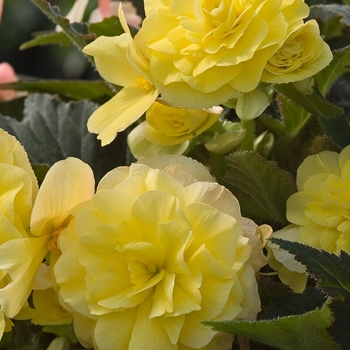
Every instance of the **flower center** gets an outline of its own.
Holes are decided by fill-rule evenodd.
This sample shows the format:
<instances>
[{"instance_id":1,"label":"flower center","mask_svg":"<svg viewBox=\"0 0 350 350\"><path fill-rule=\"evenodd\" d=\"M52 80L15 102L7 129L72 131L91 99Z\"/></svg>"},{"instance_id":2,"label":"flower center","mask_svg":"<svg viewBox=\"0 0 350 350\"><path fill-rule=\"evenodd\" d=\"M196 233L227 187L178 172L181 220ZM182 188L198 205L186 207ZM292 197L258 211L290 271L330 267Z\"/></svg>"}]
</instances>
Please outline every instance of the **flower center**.
<instances>
[{"instance_id":1,"label":"flower center","mask_svg":"<svg viewBox=\"0 0 350 350\"><path fill-rule=\"evenodd\" d=\"M139 76L137 79L136 83L138 87L142 90L146 91L150 91L153 87L153 86L150 82L143 78L144 77Z\"/></svg>"},{"instance_id":2,"label":"flower center","mask_svg":"<svg viewBox=\"0 0 350 350\"><path fill-rule=\"evenodd\" d=\"M51 239L48 244L48 250L54 253L59 253L60 251L60 249L58 245L58 237L60 233L66 227L62 227L57 230L55 230L52 234L52 235Z\"/></svg>"},{"instance_id":3,"label":"flower center","mask_svg":"<svg viewBox=\"0 0 350 350\"><path fill-rule=\"evenodd\" d=\"M134 285L133 290L129 296L133 295L151 288L161 281L164 275L164 271L161 267L163 263L164 258L161 251L155 246L147 242L132 242L125 246L127 254L128 268L130 272L130 282Z\"/></svg>"}]
</instances>

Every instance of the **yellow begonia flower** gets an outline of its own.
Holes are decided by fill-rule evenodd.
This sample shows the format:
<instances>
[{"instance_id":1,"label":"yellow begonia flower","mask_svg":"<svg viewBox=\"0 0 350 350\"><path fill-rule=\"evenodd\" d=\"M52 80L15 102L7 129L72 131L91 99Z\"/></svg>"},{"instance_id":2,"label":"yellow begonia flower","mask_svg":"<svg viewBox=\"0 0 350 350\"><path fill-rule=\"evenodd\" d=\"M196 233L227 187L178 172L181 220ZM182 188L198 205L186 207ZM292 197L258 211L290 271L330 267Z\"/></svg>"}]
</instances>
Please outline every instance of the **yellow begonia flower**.
<instances>
[{"instance_id":1,"label":"yellow begonia flower","mask_svg":"<svg viewBox=\"0 0 350 350\"><path fill-rule=\"evenodd\" d=\"M31 234L24 237L16 230L9 225L0 211L0 226L4 232L1 236L22 239L9 239L0 246L0 269L10 276L10 280L5 287L0 289L1 306L8 317L14 317L25 303L32 289L34 279L46 254L51 251L50 263L54 263L60 253L57 243L57 238L62 229L67 225L71 217L68 211L82 201L89 199L94 192L94 180L92 172L88 165L77 159L69 158L67 160L59 162L53 165L46 175L38 193L31 213L30 222ZM29 229L29 216L27 225ZM14 170L11 174L14 178Z\"/></svg>"},{"instance_id":2,"label":"yellow begonia flower","mask_svg":"<svg viewBox=\"0 0 350 350\"><path fill-rule=\"evenodd\" d=\"M196 110L172 107L168 105L160 99L152 104L146 113L146 121L135 127L128 136L128 143L131 153L138 159L145 158L157 154L182 154L188 147L190 140L202 133L213 125L219 118L223 108L217 106L207 110Z\"/></svg>"},{"instance_id":3,"label":"yellow begonia flower","mask_svg":"<svg viewBox=\"0 0 350 350\"><path fill-rule=\"evenodd\" d=\"M101 36L84 48L83 52L94 57L95 62L97 69L103 78L111 83L124 87L114 97L95 111L90 117L88 121L88 130L93 133L97 133L102 145L106 145L113 141L119 132L124 130L138 119L150 106L154 102L158 95L158 91L153 85L150 79L149 62L143 55L135 43L127 26L121 7L119 7L119 17L125 31L125 33L116 37L109 37Z\"/></svg>"},{"instance_id":4,"label":"yellow begonia flower","mask_svg":"<svg viewBox=\"0 0 350 350\"><path fill-rule=\"evenodd\" d=\"M146 120L148 124L146 128L146 137L153 143L166 146L180 144L197 136L213 125L219 118L223 110L222 107L217 106L207 110L198 110L173 107L160 102L154 102L146 113Z\"/></svg>"},{"instance_id":5,"label":"yellow begonia flower","mask_svg":"<svg viewBox=\"0 0 350 350\"><path fill-rule=\"evenodd\" d=\"M34 201L38 191L38 186L36 178L30 164L27 154L15 137L11 136L0 128L0 273L1 277L0 284L0 301L1 309L7 317L12 317L16 316L24 305L30 292L31 276L31 271L27 264L27 260L30 256L23 253L23 249L28 247L29 243L28 232L31 213Z\"/></svg>"},{"instance_id":6,"label":"yellow begonia flower","mask_svg":"<svg viewBox=\"0 0 350 350\"><path fill-rule=\"evenodd\" d=\"M297 185L298 191L289 197L287 201L287 218L292 224L274 233L272 236L302 243L334 253L338 253L342 250L350 254L350 146L346 146L340 153L324 151L306 158L297 170ZM295 261L290 254L283 250L276 250L276 245L268 244L274 257L282 265L278 266L272 261L272 267L283 272L282 280L296 291L303 291L306 281L305 268Z\"/></svg>"},{"instance_id":7,"label":"yellow begonia flower","mask_svg":"<svg viewBox=\"0 0 350 350\"><path fill-rule=\"evenodd\" d=\"M92 199L79 205L71 211L74 218L59 240L62 253L55 266L54 271L61 299L73 309L76 335L87 346L103 349L205 349L231 349L233 336L215 331L201 325L200 320L254 319L260 308L255 272L264 264L260 240L248 236L257 234L257 226L250 222L243 226L238 201L228 190L214 182L204 182L197 179L211 179L209 172L197 162L185 157L160 156L157 170L158 156L139 164L117 168L109 173L101 180L96 193ZM261 248L256 251L252 247L257 244Z\"/></svg>"},{"instance_id":8,"label":"yellow begonia flower","mask_svg":"<svg viewBox=\"0 0 350 350\"><path fill-rule=\"evenodd\" d=\"M146 130L148 126L147 122L144 121L133 129L128 136L127 140L130 151L133 155L138 160L153 156L162 154L179 155L184 154L188 148L189 144L189 140L179 144L167 146L162 146L152 143L146 136Z\"/></svg>"},{"instance_id":9,"label":"yellow begonia flower","mask_svg":"<svg viewBox=\"0 0 350 350\"><path fill-rule=\"evenodd\" d=\"M199 109L221 104L233 97L236 92L251 92L258 86L267 61L278 49L288 35L303 25L303 19L307 17L309 12L308 6L301 0L296 0L212 1L180 0L174 1L161 1L145 0L146 18L135 39L145 56L150 58L150 67L153 81L164 99L172 105Z\"/></svg>"},{"instance_id":10,"label":"yellow begonia flower","mask_svg":"<svg viewBox=\"0 0 350 350\"><path fill-rule=\"evenodd\" d=\"M337 152L325 151L318 154L307 157L300 166L297 173L297 182L298 192L292 195L287 202L287 219L292 223L299 227L298 234L298 241L330 252L339 253L341 249L350 253L350 217L349 213L350 207L350 146L346 146L339 155Z\"/></svg>"},{"instance_id":11,"label":"yellow begonia flower","mask_svg":"<svg viewBox=\"0 0 350 350\"><path fill-rule=\"evenodd\" d=\"M299 81L313 76L328 65L332 58L332 53L329 47L320 36L318 24L315 20L310 20L297 30L289 35L286 40L276 53L269 59L262 76L262 81L270 83L285 83Z\"/></svg>"}]
</instances>

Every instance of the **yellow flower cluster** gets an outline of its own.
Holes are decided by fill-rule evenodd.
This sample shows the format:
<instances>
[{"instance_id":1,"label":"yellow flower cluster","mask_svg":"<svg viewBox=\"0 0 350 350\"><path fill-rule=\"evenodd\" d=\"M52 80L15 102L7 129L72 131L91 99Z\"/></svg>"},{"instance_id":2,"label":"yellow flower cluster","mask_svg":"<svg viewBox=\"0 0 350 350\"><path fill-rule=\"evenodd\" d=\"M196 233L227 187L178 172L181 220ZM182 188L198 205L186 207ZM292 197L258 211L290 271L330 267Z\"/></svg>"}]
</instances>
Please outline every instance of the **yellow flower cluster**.
<instances>
[{"instance_id":1,"label":"yellow flower cluster","mask_svg":"<svg viewBox=\"0 0 350 350\"><path fill-rule=\"evenodd\" d=\"M241 217L238 201L227 189L213 181L209 172L202 164L183 156L158 156L143 160L128 167L119 167L106 174L97 186L96 194L93 173L89 166L78 159L71 158L55 163L48 171L39 189L25 151L15 138L0 130L0 221L0 268L2 279L0 283L0 332L11 330L11 318L30 319L34 324L47 325L74 324L74 332L83 346L98 349L181 349L231 349L233 335L218 332L204 326L199 322L239 319L253 320L261 309L255 273L267 262L263 252L257 225L250 220ZM28 307L27 299L32 292L33 309Z\"/></svg>"},{"instance_id":2,"label":"yellow flower cluster","mask_svg":"<svg viewBox=\"0 0 350 350\"><path fill-rule=\"evenodd\" d=\"M272 235L275 237L300 242L317 248L321 248L329 252L338 253L342 250L350 254L350 146L346 146L340 153L326 151L307 157L299 167L297 173L297 185L298 191L287 200L287 219L292 224ZM285 283L290 285L297 291L302 291L305 287L306 280L305 269L302 265L296 263L292 256L284 251L277 249L275 245L270 244L269 264L280 272L280 276Z\"/></svg>"},{"instance_id":3,"label":"yellow flower cluster","mask_svg":"<svg viewBox=\"0 0 350 350\"><path fill-rule=\"evenodd\" d=\"M240 102L247 100L243 95L253 96L260 83L285 83L299 81L309 78L328 65L333 56L330 49L320 36L318 25L314 20L303 22L310 12L303 0L201 0L144 0L146 17L139 32L132 38L121 10L119 14L125 33L117 37L99 37L84 49L85 53L94 56L98 70L106 80L124 87L118 94L94 113L89 122L89 131L99 134L102 144L110 143L119 131L123 130L137 119L148 109L159 94L168 103L174 106L200 110L222 104L233 98L238 98ZM269 102L260 92L259 106L254 106L254 112L250 111L251 106L239 106L239 115L243 118L254 118L266 108ZM247 108L249 116L244 115Z\"/></svg>"}]
</instances>

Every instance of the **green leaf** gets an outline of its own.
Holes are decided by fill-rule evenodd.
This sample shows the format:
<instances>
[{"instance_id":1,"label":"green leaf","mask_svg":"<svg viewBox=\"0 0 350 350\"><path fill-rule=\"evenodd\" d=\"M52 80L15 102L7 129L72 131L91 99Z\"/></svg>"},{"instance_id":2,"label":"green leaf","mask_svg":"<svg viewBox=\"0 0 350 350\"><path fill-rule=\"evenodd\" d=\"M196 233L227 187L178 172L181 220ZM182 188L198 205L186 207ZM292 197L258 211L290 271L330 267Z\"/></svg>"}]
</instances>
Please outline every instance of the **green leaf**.
<instances>
[{"instance_id":1,"label":"green leaf","mask_svg":"<svg viewBox=\"0 0 350 350\"><path fill-rule=\"evenodd\" d=\"M329 118L333 118L339 115L343 115L343 110L331 103L324 99L321 94L316 91L311 95L307 95L300 92L290 83L288 84L278 84L274 85L276 90L281 93L295 103L309 112L313 115L318 117Z\"/></svg>"},{"instance_id":2,"label":"green leaf","mask_svg":"<svg viewBox=\"0 0 350 350\"><path fill-rule=\"evenodd\" d=\"M56 97L45 94L34 94L28 96L25 101L24 116L23 120L20 122L10 117L0 116L0 127L17 137L27 152L32 163L52 165L59 160L65 159L70 156L79 158L90 165L94 172L97 182L108 171L119 165L125 165L127 161L127 154L126 133L120 133L115 141L108 146L102 147L94 134L89 133L86 126L88 118L96 109L98 105L90 101L83 101L66 103L61 101Z\"/></svg>"},{"instance_id":3,"label":"green leaf","mask_svg":"<svg viewBox=\"0 0 350 350\"><path fill-rule=\"evenodd\" d=\"M227 156L219 167L219 171L215 174L219 182L226 186L238 199L240 203L242 214L257 221L269 221L275 223L287 224L286 216L286 201L290 195L296 191L296 186L292 175L279 168L275 162L269 161L256 153L246 151L234 152ZM216 166L212 167L216 172Z\"/></svg>"},{"instance_id":4,"label":"green leaf","mask_svg":"<svg viewBox=\"0 0 350 350\"><path fill-rule=\"evenodd\" d=\"M94 100L103 97L112 97L117 92L111 90L110 86L105 83L107 82L100 80L93 81L75 80L36 80L34 81L18 81L6 84L0 84L0 89L13 89L19 91L26 91L32 93L38 92L55 94L56 93L67 98L79 100L82 99L87 99Z\"/></svg>"},{"instance_id":5,"label":"green leaf","mask_svg":"<svg viewBox=\"0 0 350 350\"><path fill-rule=\"evenodd\" d=\"M328 331L336 342L337 341L345 350L350 342L350 331L349 327L350 321L350 254L341 251L339 255L322 250L296 242L292 242L280 239L272 238L272 242L278 244L281 248L286 250L295 255L295 259L305 265L309 274L317 280L317 286L333 298L332 302L330 306L335 319Z\"/></svg>"},{"instance_id":6,"label":"green leaf","mask_svg":"<svg viewBox=\"0 0 350 350\"><path fill-rule=\"evenodd\" d=\"M73 324L71 323L72 324L52 325L47 325L43 327L43 332L52 333L58 336L62 337L66 337L70 342L75 343L77 342L77 338L74 331Z\"/></svg>"},{"instance_id":7,"label":"green leaf","mask_svg":"<svg viewBox=\"0 0 350 350\"><path fill-rule=\"evenodd\" d=\"M342 349L347 349L350 343L350 331L349 327L350 323L350 298L346 298L343 302L337 301L332 301L330 307L334 315L335 320L331 326L328 330L334 340L342 346Z\"/></svg>"},{"instance_id":8,"label":"green leaf","mask_svg":"<svg viewBox=\"0 0 350 350\"><path fill-rule=\"evenodd\" d=\"M214 322L203 322L204 325L210 326L219 331L227 332L284 350L313 350L317 349L328 350L335 350L341 348L331 338L326 330L332 323L333 319L331 311L327 303L322 308L297 316L287 316L272 320L250 321L236 321Z\"/></svg>"},{"instance_id":9,"label":"green leaf","mask_svg":"<svg viewBox=\"0 0 350 350\"><path fill-rule=\"evenodd\" d=\"M293 102L288 98L282 94L278 94L277 99L278 105L285 129L286 135L288 137L293 138L299 134L299 133L306 124L311 116L311 114L299 105Z\"/></svg>"},{"instance_id":10,"label":"green leaf","mask_svg":"<svg viewBox=\"0 0 350 350\"><path fill-rule=\"evenodd\" d=\"M337 4L325 5L321 4L319 5L315 5L310 7L310 11L317 10L323 10L331 12L341 17L341 22L348 26L350 26L350 6L348 5L341 5Z\"/></svg>"},{"instance_id":11,"label":"green leaf","mask_svg":"<svg viewBox=\"0 0 350 350\"><path fill-rule=\"evenodd\" d=\"M300 315L313 310L319 307L322 307L326 300L326 295L321 291L311 286L307 286L303 293L295 293L288 287L282 283L274 281L271 277L265 277L261 276L258 281L259 289L259 295L261 299L262 306L262 310L258 315L258 320L266 319L270 319L293 315Z\"/></svg>"},{"instance_id":12,"label":"green leaf","mask_svg":"<svg viewBox=\"0 0 350 350\"><path fill-rule=\"evenodd\" d=\"M20 46L20 50L28 49L34 47L38 46L42 46L54 44L58 44L62 46L67 46L72 45L72 43L64 32L51 32L49 33L40 35L35 37L35 38L24 43Z\"/></svg>"},{"instance_id":13,"label":"green leaf","mask_svg":"<svg viewBox=\"0 0 350 350\"><path fill-rule=\"evenodd\" d=\"M316 91L311 95L306 95L297 91L292 84L281 84L275 86L276 90L280 92L290 100L290 103L294 102L309 112L317 118L325 134L329 136L333 143L341 149L349 144L350 136L350 127L345 118L343 109L324 99L321 94Z\"/></svg>"},{"instance_id":14,"label":"green leaf","mask_svg":"<svg viewBox=\"0 0 350 350\"><path fill-rule=\"evenodd\" d=\"M340 149L345 148L350 142L350 127L347 121L343 116L339 115L331 119L321 118L319 119L319 123L322 129L326 135L328 135L332 142Z\"/></svg>"},{"instance_id":15,"label":"green leaf","mask_svg":"<svg viewBox=\"0 0 350 350\"><path fill-rule=\"evenodd\" d=\"M350 46L341 49L333 52L333 59L329 65L321 71L315 76L315 80L317 81L320 92L325 96L328 92L337 79L342 75L350 72L349 66L350 64Z\"/></svg>"},{"instance_id":16,"label":"green leaf","mask_svg":"<svg viewBox=\"0 0 350 350\"><path fill-rule=\"evenodd\" d=\"M107 36L116 36L121 34L125 32L124 31L118 18L113 16L114 17L105 18L102 22L96 23L90 23L88 26L89 32L95 34L96 36L97 37L102 35Z\"/></svg>"},{"instance_id":17,"label":"green leaf","mask_svg":"<svg viewBox=\"0 0 350 350\"><path fill-rule=\"evenodd\" d=\"M343 251L338 255L300 243L275 238L271 238L271 241L292 254L295 255L295 259L306 266L307 272L313 276L317 281L317 286L334 298L341 300L345 298L350 298L350 254L348 254Z\"/></svg>"}]
</instances>

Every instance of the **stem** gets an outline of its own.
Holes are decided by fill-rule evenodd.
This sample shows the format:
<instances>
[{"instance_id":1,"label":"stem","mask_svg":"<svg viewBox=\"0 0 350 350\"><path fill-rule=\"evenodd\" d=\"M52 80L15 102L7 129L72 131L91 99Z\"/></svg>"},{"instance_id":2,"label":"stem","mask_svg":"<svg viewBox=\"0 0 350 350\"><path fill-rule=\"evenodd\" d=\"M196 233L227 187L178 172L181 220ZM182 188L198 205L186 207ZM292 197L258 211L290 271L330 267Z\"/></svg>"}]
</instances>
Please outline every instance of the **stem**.
<instances>
[{"instance_id":1,"label":"stem","mask_svg":"<svg viewBox=\"0 0 350 350\"><path fill-rule=\"evenodd\" d=\"M268 272L270 273L259 272L260 275L263 276L267 277L276 276L278 275L278 272Z\"/></svg>"},{"instance_id":2,"label":"stem","mask_svg":"<svg viewBox=\"0 0 350 350\"><path fill-rule=\"evenodd\" d=\"M245 138L241 144L240 149L243 150L253 151L254 149L254 119L246 121L245 120L241 120L241 125L242 127L246 132Z\"/></svg>"}]
</instances>

